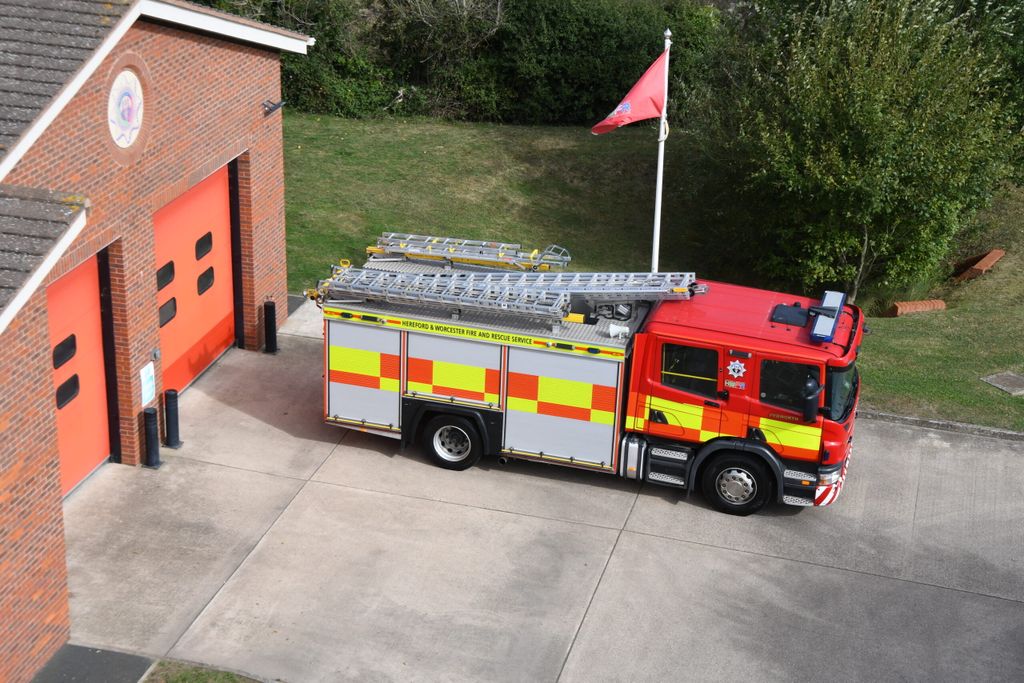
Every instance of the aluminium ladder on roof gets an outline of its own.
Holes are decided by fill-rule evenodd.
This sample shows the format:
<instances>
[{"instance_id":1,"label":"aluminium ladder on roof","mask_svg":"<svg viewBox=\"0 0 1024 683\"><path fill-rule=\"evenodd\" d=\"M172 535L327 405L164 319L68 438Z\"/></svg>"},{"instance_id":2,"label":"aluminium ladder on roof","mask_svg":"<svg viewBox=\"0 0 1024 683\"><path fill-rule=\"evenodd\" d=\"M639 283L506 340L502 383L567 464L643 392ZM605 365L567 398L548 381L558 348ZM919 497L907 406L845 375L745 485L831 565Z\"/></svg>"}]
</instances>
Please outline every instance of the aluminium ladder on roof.
<instances>
[{"instance_id":1,"label":"aluminium ladder on roof","mask_svg":"<svg viewBox=\"0 0 1024 683\"><path fill-rule=\"evenodd\" d=\"M557 325L569 312L573 297L579 297L592 304L689 299L698 289L694 273L566 273L532 272L511 273L452 271L420 274L355 268L343 265L334 267L333 277L321 282L319 289L327 300L341 301L354 299L406 304L428 304L444 306L462 311L468 310L517 313Z\"/></svg>"},{"instance_id":2,"label":"aluminium ladder on roof","mask_svg":"<svg viewBox=\"0 0 1024 683\"><path fill-rule=\"evenodd\" d=\"M385 232L377 240L377 244L367 248L367 254L373 257L399 256L403 258L453 262L527 270L546 270L566 268L571 260L568 250L557 245L550 245L543 249L526 250L521 244L390 232Z\"/></svg>"}]
</instances>

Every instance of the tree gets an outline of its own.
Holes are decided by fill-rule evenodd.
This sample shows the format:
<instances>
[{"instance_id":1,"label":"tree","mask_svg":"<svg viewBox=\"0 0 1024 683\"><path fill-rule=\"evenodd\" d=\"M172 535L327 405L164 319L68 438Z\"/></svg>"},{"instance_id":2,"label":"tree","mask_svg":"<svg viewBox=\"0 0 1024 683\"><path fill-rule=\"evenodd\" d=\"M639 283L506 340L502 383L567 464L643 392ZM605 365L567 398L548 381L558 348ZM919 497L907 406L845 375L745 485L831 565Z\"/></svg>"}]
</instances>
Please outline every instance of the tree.
<instances>
[{"instance_id":1,"label":"tree","mask_svg":"<svg viewBox=\"0 0 1024 683\"><path fill-rule=\"evenodd\" d=\"M734 183L749 218L756 216L757 223L731 234L748 242L759 272L812 289L826 283L843 283L853 300L867 282L894 286L907 283L937 267L967 222L1010 174L1020 139L1003 101L1004 64L972 25L972 17L945 0L826 0L811 11L744 14L742 31L758 36L758 44L738 52L748 65L716 79L696 105L697 119L715 130L694 130L719 144L718 156L731 166L719 175ZM736 44L729 45L730 55L737 56Z\"/></svg>"}]
</instances>

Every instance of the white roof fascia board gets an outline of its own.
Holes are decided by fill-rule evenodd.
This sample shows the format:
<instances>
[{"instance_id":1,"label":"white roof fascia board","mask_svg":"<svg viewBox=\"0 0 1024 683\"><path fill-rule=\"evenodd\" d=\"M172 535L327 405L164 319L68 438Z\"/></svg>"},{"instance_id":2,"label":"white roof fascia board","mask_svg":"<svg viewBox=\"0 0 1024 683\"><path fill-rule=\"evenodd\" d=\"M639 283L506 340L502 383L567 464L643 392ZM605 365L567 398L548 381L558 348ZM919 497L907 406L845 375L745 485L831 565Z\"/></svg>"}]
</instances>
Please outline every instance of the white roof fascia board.
<instances>
[{"instance_id":1,"label":"white roof fascia board","mask_svg":"<svg viewBox=\"0 0 1024 683\"><path fill-rule=\"evenodd\" d=\"M158 0L141 0L139 7L143 17L167 22L235 39L244 42L253 43L284 51L306 55L308 47L314 44L315 38L303 39L286 35L248 24L173 4L165 3Z\"/></svg>"},{"instance_id":2,"label":"white roof fascia board","mask_svg":"<svg viewBox=\"0 0 1024 683\"><path fill-rule=\"evenodd\" d=\"M137 4L127 11L92 55L66 84L58 94L33 122L28 129L0 161L0 182L4 179L83 86L134 23L139 16L140 8Z\"/></svg>"},{"instance_id":3,"label":"white roof fascia board","mask_svg":"<svg viewBox=\"0 0 1024 683\"><path fill-rule=\"evenodd\" d=\"M56 242L42 263L38 266L29 279L18 291L14 297L0 313L0 335L4 332L10 323L31 297L63 255L84 228L87 222L87 210L83 208L60 239Z\"/></svg>"}]
</instances>

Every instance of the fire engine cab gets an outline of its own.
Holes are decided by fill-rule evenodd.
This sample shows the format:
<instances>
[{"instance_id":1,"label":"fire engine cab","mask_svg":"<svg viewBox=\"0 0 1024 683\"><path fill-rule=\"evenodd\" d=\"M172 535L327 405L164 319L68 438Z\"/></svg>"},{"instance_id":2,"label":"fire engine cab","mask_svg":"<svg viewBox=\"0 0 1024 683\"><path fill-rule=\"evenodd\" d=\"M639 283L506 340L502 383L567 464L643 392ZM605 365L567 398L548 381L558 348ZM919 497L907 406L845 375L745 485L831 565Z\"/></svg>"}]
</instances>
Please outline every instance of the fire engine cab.
<instances>
[{"instance_id":1,"label":"fire engine cab","mask_svg":"<svg viewBox=\"0 0 1024 683\"><path fill-rule=\"evenodd\" d=\"M591 470L702 493L717 510L742 516L756 511L772 500L801 507L833 504L844 485L852 445L859 386L855 361L864 331L863 313L835 291L817 300L723 283L699 281L693 273L557 273L569 263L568 251L558 247L529 251L517 244L386 233L368 250L369 260L359 269L344 261L309 294L322 307L324 320L324 420L331 424L401 439L403 446L419 440L437 465L458 471L472 466L485 454L533 460Z\"/></svg>"}]
</instances>

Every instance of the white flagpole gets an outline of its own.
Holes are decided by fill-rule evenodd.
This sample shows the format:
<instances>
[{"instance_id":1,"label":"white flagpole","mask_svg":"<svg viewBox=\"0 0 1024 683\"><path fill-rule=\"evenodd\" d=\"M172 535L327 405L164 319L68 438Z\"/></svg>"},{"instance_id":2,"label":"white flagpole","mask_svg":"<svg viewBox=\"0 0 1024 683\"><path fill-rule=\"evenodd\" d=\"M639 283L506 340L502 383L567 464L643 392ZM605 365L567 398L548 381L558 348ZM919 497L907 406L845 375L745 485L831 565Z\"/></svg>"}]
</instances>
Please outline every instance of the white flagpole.
<instances>
[{"instance_id":1,"label":"white flagpole","mask_svg":"<svg viewBox=\"0 0 1024 683\"><path fill-rule=\"evenodd\" d=\"M659 266L659 255L663 178L664 148L668 132L667 126L669 55L666 53L665 66L664 91L664 103L659 128L659 142L655 208L652 253L651 272L658 272ZM667 28L664 33L665 41L665 52L669 53L672 43L670 39L672 34Z\"/></svg>"}]
</instances>

